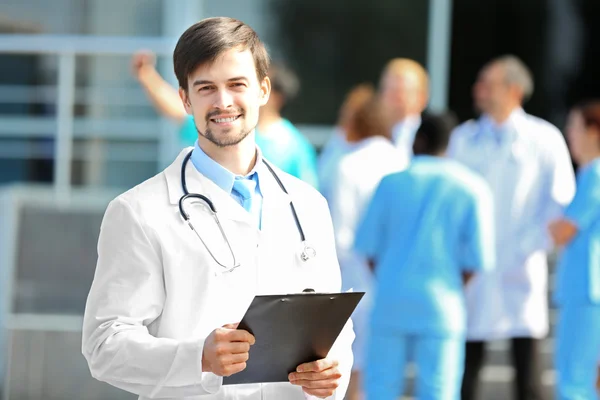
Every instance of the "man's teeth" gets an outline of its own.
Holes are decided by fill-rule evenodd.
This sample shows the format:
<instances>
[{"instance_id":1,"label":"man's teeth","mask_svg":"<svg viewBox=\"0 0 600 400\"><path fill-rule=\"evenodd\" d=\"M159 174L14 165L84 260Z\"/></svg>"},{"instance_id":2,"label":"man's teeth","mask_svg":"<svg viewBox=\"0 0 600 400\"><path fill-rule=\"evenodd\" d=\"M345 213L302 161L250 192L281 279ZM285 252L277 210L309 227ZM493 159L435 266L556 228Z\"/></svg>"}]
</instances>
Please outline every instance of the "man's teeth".
<instances>
[{"instance_id":1,"label":"man's teeth","mask_svg":"<svg viewBox=\"0 0 600 400\"><path fill-rule=\"evenodd\" d=\"M215 119L214 121L218 123L227 123L235 121L237 119L237 115L236 117L220 118Z\"/></svg>"}]
</instances>

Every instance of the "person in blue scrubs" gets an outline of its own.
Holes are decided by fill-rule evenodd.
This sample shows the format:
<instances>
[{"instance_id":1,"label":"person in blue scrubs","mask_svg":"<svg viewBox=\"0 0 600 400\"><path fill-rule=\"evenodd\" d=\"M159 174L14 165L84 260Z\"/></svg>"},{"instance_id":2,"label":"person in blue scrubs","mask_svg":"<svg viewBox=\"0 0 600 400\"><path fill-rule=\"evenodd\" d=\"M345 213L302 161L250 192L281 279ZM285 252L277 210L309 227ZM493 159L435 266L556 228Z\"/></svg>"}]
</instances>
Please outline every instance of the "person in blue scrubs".
<instances>
[{"instance_id":1,"label":"person in blue scrubs","mask_svg":"<svg viewBox=\"0 0 600 400\"><path fill-rule=\"evenodd\" d=\"M381 181L359 226L354 243L355 251L366 258L375 274L375 297L370 322L364 386L367 400L395 400L403 394L405 368L412 359L417 366L416 399L459 400L464 364L465 332L466 328L465 285L475 272L492 269L495 257L494 250L493 203L491 191L482 179L455 161L444 157L455 119L447 115L427 115L416 133L413 149L415 156L408 169L387 176Z\"/></svg>"},{"instance_id":2,"label":"person in blue scrubs","mask_svg":"<svg viewBox=\"0 0 600 400\"><path fill-rule=\"evenodd\" d=\"M549 229L555 243L559 246L564 246L559 259L554 299L559 311L556 339L555 362L558 376L556 388L556 400L590 400L600 398L595 388L598 363L600 359L600 101L578 105L570 112L567 130L567 137L572 155L578 166L577 187L575 198L565 211L563 218L551 223Z\"/></svg>"},{"instance_id":3,"label":"person in blue scrubs","mask_svg":"<svg viewBox=\"0 0 600 400\"><path fill-rule=\"evenodd\" d=\"M313 146L303 134L287 119L282 117L281 113L285 106L296 96L299 89L299 82L294 72L280 64L271 66L269 73L272 88L269 100L260 110L259 120L256 130L256 142L262 151L266 159L270 161L284 171L310 184L314 187L318 188L317 159L317 153Z\"/></svg>"}]
</instances>

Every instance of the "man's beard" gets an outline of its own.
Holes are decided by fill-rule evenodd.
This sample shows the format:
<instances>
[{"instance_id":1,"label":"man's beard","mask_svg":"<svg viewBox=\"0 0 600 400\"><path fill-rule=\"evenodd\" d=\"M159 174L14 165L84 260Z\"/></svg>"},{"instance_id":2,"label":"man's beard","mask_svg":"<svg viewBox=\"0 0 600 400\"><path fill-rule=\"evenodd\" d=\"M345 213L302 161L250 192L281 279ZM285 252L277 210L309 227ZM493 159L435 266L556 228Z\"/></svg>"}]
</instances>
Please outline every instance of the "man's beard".
<instances>
[{"instance_id":1,"label":"man's beard","mask_svg":"<svg viewBox=\"0 0 600 400\"><path fill-rule=\"evenodd\" d=\"M218 135L213 132L209 127L210 122L210 118L207 116L206 121L207 127L205 132L201 132L196 125L196 129L199 135L202 136L218 147L222 148L230 146L234 146L238 144L246 138L255 128L255 127L245 130L245 127L242 127L238 134L233 135L229 133L224 132ZM244 118L244 115L242 115L238 118ZM232 130L236 128L230 128Z\"/></svg>"},{"instance_id":2,"label":"man's beard","mask_svg":"<svg viewBox=\"0 0 600 400\"><path fill-rule=\"evenodd\" d=\"M238 144L242 141L251 133L254 128L245 131L242 129L239 134L231 136L227 134L215 135L213 131L208 128L204 133L197 128L196 128L200 136L202 136L217 146L222 148L230 146L234 146Z\"/></svg>"}]
</instances>

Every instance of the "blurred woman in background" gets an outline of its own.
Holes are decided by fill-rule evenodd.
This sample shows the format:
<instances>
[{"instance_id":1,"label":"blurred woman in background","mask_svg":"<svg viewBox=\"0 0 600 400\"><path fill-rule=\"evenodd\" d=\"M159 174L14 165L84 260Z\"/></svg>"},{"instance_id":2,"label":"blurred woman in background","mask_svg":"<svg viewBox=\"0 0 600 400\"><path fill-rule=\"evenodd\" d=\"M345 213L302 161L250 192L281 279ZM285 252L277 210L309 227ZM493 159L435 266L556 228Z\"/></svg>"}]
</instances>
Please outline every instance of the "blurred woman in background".
<instances>
[{"instance_id":1,"label":"blurred woman in background","mask_svg":"<svg viewBox=\"0 0 600 400\"><path fill-rule=\"evenodd\" d=\"M591 399L599 399L595 386L598 362L600 357L600 100L576 106L570 113L567 129L567 137L573 158L578 165L577 190L575 197L566 210L563 218L551 223L549 229L554 242L559 246L564 246L558 265L555 299L559 312L556 342L555 360L558 376L556 391L556 400Z\"/></svg>"},{"instance_id":2,"label":"blurred woman in background","mask_svg":"<svg viewBox=\"0 0 600 400\"><path fill-rule=\"evenodd\" d=\"M373 97L375 91L373 85L367 83L363 83L352 88L346 96L339 111L338 119L333 133L328 141L323 148L318 161L318 171L319 189L322 195L329 201L330 199L330 192L334 175L341 157L351 150L352 146L347 140L347 133L349 130L352 119L357 110Z\"/></svg>"},{"instance_id":3,"label":"blurred woman in background","mask_svg":"<svg viewBox=\"0 0 600 400\"><path fill-rule=\"evenodd\" d=\"M351 251L354 240L356 226L362 215L381 179L388 174L402 169L407 166L408 160L391 143L391 124L380 101L372 94L368 100L352 114L348 116L346 127L346 137L349 147L332 170L330 185L329 202L336 240L336 247L342 273L343 290L365 291L366 293L353 316L356 338L353 346L354 358L353 372L347 399L352 400L361 398L360 381L367 327L366 317L369 311L372 295L372 274L364 261Z\"/></svg>"}]
</instances>

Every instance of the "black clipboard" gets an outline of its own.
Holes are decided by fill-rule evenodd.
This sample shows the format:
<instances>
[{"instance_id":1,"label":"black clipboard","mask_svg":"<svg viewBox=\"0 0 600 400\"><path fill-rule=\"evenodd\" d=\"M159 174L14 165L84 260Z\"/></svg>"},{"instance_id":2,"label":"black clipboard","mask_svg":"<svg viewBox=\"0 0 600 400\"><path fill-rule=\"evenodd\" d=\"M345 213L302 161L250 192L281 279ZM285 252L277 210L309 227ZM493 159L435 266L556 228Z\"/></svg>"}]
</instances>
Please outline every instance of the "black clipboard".
<instances>
[{"instance_id":1,"label":"black clipboard","mask_svg":"<svg viewBox=\"0 0 600 400\"><path fill-rule=\"evenodd\" d=\"M255 296L237 329L245 329L255 336L256 343L250 348L246 369L223 379L223 385L277 382L289 382L288 376L300 364L325 358L337 338L363 296L365 292L329 293L312 293Z\"/></svg>"}]
</instances>

